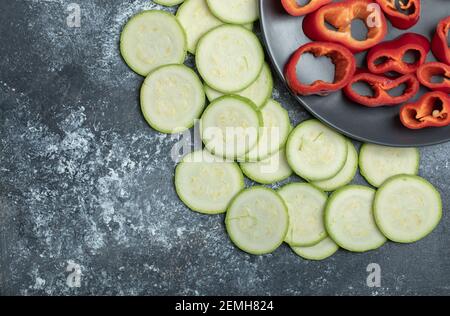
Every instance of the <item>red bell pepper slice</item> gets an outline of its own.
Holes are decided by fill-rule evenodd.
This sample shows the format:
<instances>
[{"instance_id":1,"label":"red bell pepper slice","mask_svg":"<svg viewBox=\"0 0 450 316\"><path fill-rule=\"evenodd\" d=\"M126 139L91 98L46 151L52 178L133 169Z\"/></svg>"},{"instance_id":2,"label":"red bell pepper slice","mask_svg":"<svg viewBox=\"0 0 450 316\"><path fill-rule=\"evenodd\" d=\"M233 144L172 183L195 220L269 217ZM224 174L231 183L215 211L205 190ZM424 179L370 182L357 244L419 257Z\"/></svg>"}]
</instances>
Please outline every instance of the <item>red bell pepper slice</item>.
<instances>
[{"instance_id":1,"label":"red bell pepper slice","mask_svg":"<svg viewBox=\"0 0 450 316\"><path fill-rule=\"evenodd\" d=\"M292 56L285 69L285 75L288 85L291 89L294 92L301 95L311 95L315 94L320 95L327 95L333 92L341 89L349 83L356 69L356 61L353 54L345 47L339 44L323 42L310 42L298 48L296 52ZM301 83L297 77L297 66L302 54L310 53L317 57L325 56L331 59L332 62L335 66L335 74L333 83L326 82L322 80L317 80L309 85Z\"/></svg>"},{"instance_id":2,"label":"red bell pepper slice","mask_svg":"<svg viewBox=\"0 0 450 316\"><path fill-rule=\"evenodd\" d=\"M447 38L450 31L450 15L448 17L440 21L437 27L436 32L432 41L432 49L433 53L438 60L449 65L450 65L450 48L448 44Z\"/></svg>"},{"instance_id":3,"label":"red bell pepper slice","mask_svg":"<svg viewBox=\"0 0 450 316\"><path fill-rule=\"evenodd\" d=\"M432 90L437 91L441 91L445 93L450 94L450 65L442 63L436 62L431 62L423 65L417 70L417 77L420 83L426 87ZM435 76L442 76L443 78L442 82L433 82L432 79Z\"/></svg>"},{"instance_id":4,"label":"red bell pepper slice","mask_svg":"<svg viewBox=\"0 0 450 316\"><path fill-rule=\"evenodd\" d=\"M410 28L416 24L420 18L421 4L421 0L399 0L399 7L396 6L396 0L375 0L380 6L383 11L391 22L393 26L397 28L402 30Z\"/></svg>"},{"instance_id":5,"label":"red bell pepper slice","mask_svg":"<svg viewBox=\"0 0 450 316\"><path fill-rule=\"evenodd\" d=\"M383 40L387 33L387 24L386 19L381 12L377 17L377 23L373 25L369 25L374 13L371 9L372 0L347 0L341 2L328 4L313 12L307 15L303 21L303 31L311 40L318 41L335 42L343 45L350 49L353 53L364 51L374 46ZM351 31L351 24L354 19L362 20L368 29L367 38L361 41L353 38ZM332 30L327 27L327 23L332 26L337 30Z\"/></svg>"},{"instance_id":6,"label":"red bell pepper slice","mask_svg":"<svg viewBox=\"0 0 450 316\"><path fill-rule=\"evenodd\" d=\"M448 94L438 91L434 91L423 95L421 99L415 103L407 104L403 106L400 112L400 119L404 126L410 129L421 129L429 127L442 127L450 125L450 98Z\"/></svg>"},{"instance_id":7,"label":"red bell pepper slice","mask_svg":"<svg viewBox=\"0 0 450 316\"><path fill-rule=\"evenodd\" d=\"M418 92L420 88L420 84L414 74L409 74L393 79L388 77L372 74L364 70L358 70L357 73L344 89L344 94L351 100L362 105L369 107L391 106L403 103L415 96ZM373 92L373 96L362 95L353 89L353 85L359 82L365 82L370 86ZM402 85L405 83L406 87L401 96L390 96L389 91Z\"/></svg>"},{"instance_id":8,"label":"red bell pepper slice","mask_svg":"<svg viewBox=\"0 0 450 316\"><path fill-rule=\"evenodd\" d=\"M428 39L420 34L412 33L406 33L393 40L381 43L371 48L367 55L367 64L369 71L375 74L379 74L391 72L395 72L399 74L407 74L415 72L425 62L430 49L430 43ZM420 56L414 63L408 63L403 60L404 56L409 51L417 52Z\"/></svg>"},{"instance_id":9,"label":"red bell pepper slice","mask_svg":"<svg viewBox=\"0 0 450 316\"><path fill-rule=\"evenodd\" d=\"M296 0L281 0L281 2L283 6L288 13L293 16L302 16L310 13L316 10L322 6L331 2L333 1L331 0L310 0L307 4L303 5L298 4Z\"/></svg>"}]
</instances>

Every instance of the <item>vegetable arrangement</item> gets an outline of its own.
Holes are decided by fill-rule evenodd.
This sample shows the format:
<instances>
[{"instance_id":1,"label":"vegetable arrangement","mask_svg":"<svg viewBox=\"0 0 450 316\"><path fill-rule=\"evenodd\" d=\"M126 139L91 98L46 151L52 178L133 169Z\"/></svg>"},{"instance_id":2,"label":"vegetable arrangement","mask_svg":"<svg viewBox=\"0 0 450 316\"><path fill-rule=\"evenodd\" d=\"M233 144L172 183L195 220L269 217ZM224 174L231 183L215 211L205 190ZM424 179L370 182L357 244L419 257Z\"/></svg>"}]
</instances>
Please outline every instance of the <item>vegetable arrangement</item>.
<instances>
[{"instance_id":1,"label":"vegetable arrangement","mask_svg":"<svg viewBox=\"0 0 450 316\"><path fill-rule=\"evenodd\" d=\"M285 69L285 77L290 88L294 93L305 96L313 94L324 96L342 89L345 95L354 102L367 107L378 107L404 105L400 112L400 119L404 126L410 129L418 129L449 126L448 111L447 105L450 101L450 49L447 42L450 26L450 16L439 22L432 43L425 36L414 33L405 33L390 41L383 41L388 31L387 19L394 27L405 30L417 24L420 18L421 0L346 0L338 2L326 1L310 1L306 6L301 6L294 0L281 0L284 7L289 15L298 16L305 15L302 24L304 34L313 41L302 46L295 51ZM335 76L333 84L318 80L309 85L299 82L297 75L299 61L306 52L312 54L316 57L325 56L330 58L335 67ZM367 38L359 41L352 36L351 25L353 20L362 20L367 28ZM404 104L417 95L422 85L431 90L417 104ZM367 51L366 66L362 68L355 68L356 64L354 54ZM360 82L371 88L371 94L363 95L354 89ZM425 63L430 49L440 62ZM405 87L400 96L393 96L390 92L399 87ZM414 53L416 61L410 62L404 59L410 53ZM434 83L433 78L440 76L443 80ZM417 109L424 109L423 113ZM378 9L374 6L379 5Z\"/></svg>"},{"instance_id":2,"label":"vegetable arrangement","mask_svg":"<svg viewBox=\"0 0 450 316\"><path fill-rule=\"evenodd\" d=\"M271 97L273 84L270 68L264 61L264 52L259 40L249 29L258 16L257 0L215 0L186 0L179 8L176 16L160 11L145 11L131 18L123 29L120 48L125 62L137 73L146 77L141 89L141 106L144 117L151 127L163 133L177 133L191 128L196 120L200 118L200 135L205 148L186 155L175 170L175 188L179 197L191 210L203 214L226 214L225 225L232 242L243 251L257 255L271 253L285 241L298 256L311 260L320 260L330 257L340 248L356 252L368 251L381 247L388 239L400 243L414 242L425 237L437 226L442 215L442 205L440 195L429 182L417 176L420 158L418 149L391 148L366 144L359 154L352 142L316 120L308 120L293 128L287 111ZM384 91L400 83L409 82L412 95L420 85L413 74L420 66L391 65L404 70L403 77L391 82L386 77L357 70L353 52L375 45L385 34L385 29L374 33L367 43L353 43L346 34L332 42L314 42L301 47L294 55L286 70L289 84L300 93L325 95L348 86L356 79L370 81L379 86L380 102L401 103L398 99L387 100ZM364 17L361 7L371 1L353 0L322 7L329 0L313 0L304 8L295 1L283 1L283 5L291 14L299 15L311 12L316 25L331 14L337 27L348 28L346 15ZM309 87L298 82L295 70L298 60L306 52L319 56L329 56L336 65L335 83L316 82ZM428 124L441 124L448 116L449 104L447 94L438 90L432 98L404 108L404 117L414 122L418 116ZM294 173L307 181L287 184L276 191L262 186L245 188L244 175L257 183L273 184L288 178ZM360 166L362 174L374 188L350 185ZM183 64L187 51L195 55L197 73ZM422 69L422 81L441 69L440 65L432 64L430 69ZM406 46L423 47L426 55L427 47L418 41L399 40ZM312 35L328 40L326 30L310 29ZM179 0L157 0L159 4L176 5L184 2ZM433 105L437 98L442 99L443 109L437 112Z\"/></svg>"}]
</instances>

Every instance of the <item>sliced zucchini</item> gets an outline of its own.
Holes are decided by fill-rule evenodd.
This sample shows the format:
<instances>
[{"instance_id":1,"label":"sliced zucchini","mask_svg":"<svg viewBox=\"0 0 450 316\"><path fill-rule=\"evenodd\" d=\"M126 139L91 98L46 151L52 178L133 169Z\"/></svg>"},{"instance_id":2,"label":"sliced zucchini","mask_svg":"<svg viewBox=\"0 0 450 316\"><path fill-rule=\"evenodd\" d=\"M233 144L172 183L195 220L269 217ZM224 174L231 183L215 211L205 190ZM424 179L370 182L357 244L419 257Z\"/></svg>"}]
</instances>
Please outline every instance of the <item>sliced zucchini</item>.
<instances>
[{"instance_id":1,"label":"sliced zucchini","mask_svg":"<svg viewBox=\"0 0 450 316\"><path fill-rule=\"evenodd\" d=\"M169 65L158 68L149 74L142 85L141 92L141 106L143 114L150 126L163 133L178 133L190 128L194 125L195 119L199 118L204 108L206 100L201 81L193 70L183 65Z\"/></svg>"},{"instance_id":2,"label":"sliced zucchini","mask_svg":"<svg viewBox=\"0 0 450 316\"><path fill-rule=\"evenodd\" d=\"M155 69L163 65L172 64L182 64L185 59L187 51L187 42L185 33L182 27L176 18L171 14L163 11L155 10L141 12L130 19L122 31L120 42L120 47L121 53L125 61L131 69L142 76L146 76Z\"/></svg>"},{"instance_id":3,"label":"sliced zucchini","mask_svg":"<svg viewBox=\"0 0 450 316\"><path fill-rule=\"evenodd\" d=\"M255 105L250 100L237 96L231 95L227 95L216 100L208 106L201 118L201 136L206 148L212 153L219 156L233 160L244 155L258 144L260 129L263 123L262 115Z\"/></svg>"},{"instance_id":4,"label":"sliced zucchini","mask_svg":"<svg viewBox=\"0 0 450 316\"><path fill-rule=\"evenodd\" d=\"M274 191L270 189L262 187L254 187L243 191L234 198L228 208L225 222L228 233L233 243L242 250L248 253L258 255L271 253L275 250L282 244L288 228L289 220L287 209L285 204L279 195Z\"/></svg>"},{"instance_id":5,"label":"sliced zucchini","mask_svg":"<svg viewBox=\"0 0 450 316\"><path fill-rule=\"evenodd\" d=\"M188 0L181 5L177 12L177 17L180 23L183 27L187 35L188 51L193 54L195 54L198 42L202 36L211 30L223 24L223 22L215 17L210 11L206 3L206 0Z\"/></svg>"},{"instance_id":6,"label":"sliced zucchini","mask_svg":"<svg viewBox=\"0 0 450 316\"><path fill-rule=\"evenodd\" d=\"M240 166L243 172L247 177L256 182L263 184L270 184L285 180L291 176L293 172L289 166L287 162L284 149L283 149L278 152L262 161L253 163L240 163Z\"/></svg>"},{"instance_id":7,"label":"sliced zucchini","mask_svg":"<svg viewBox=\"0 0 450 316\"><path fill-rule=\"evenodd\" d=\"M317 261L326 259L332 256L338 251L339 247L331 238L327 237L316 245L309 247L292 247L292 250L299 256L305 259L310 260L317 260Z\"/></svg>"},{"instance_id":8,"label":"sliced zucchini","mask_svg":"<svg viewBox=\"0 0 450 316\"><path fill-rule=\"evenodd\" d=\"M393 176L404 174L413 175L417 175L419 170L420 158L420 153L418 149L414 148L397 148L382 146L371 144L365 144L361 147L359 162L361 173L368 183L375 187L379 187L388 179Z\"/></svg>"},{"instance_id":9,"label":"sliced zucchini","mask_svg":"<svg viewBox=\"0 0 450 316\"><path fill-rule=\"evenodd\" d=\"M181 200L192 210L204 214L215 214L224 213L231 199L244 188L244 180L243 175L237 164L233 162L227 162L217 157L213 156L206 151L198 151L187 155L177 167L175 175L175 185L177 193Z\"/></svg>"},{"instance_id":10,"label":"sliced zucchini","mask_svg":"<svg viewBox=\"0 0 450 316\"><path fill-rule=\"evenodd\" d=\"M347 140L341 135L316 120L309 120L298 125L290 135L287 142L286 149L287 157L289 164L296 174L305 179L312 181L320 181L329 179L337 175L339 171L343 168L347 159L348 151L348 147Z\"/></svg>"},{"instance_id":11,"label":"sliced zucchini","mask_svg":"<svg viewBox=\"0 0 450 316\"><path fill-rule=\"evenodd\" d=\"M355 147L350 140L347 140L348 147L348 151L347 160L344 166L340 172L334 177L328 180L312 182L312 184L322 190L327 192L331 192L336 190L350 183L354 178L357 172L358 166L358 155L357 151Z\"/></svg>"},{"instance_id":12,"label":"sliced zucchini","mask_svg":"<svg viewBox=\"0 0 450 316\"><path fill-rule=\"evenodd\" d=\"M198 71L206 83L212 88L224 93L231 93L241 91L251 85L257 78L262 69L264 62L264 54L263 49L258 39L255 34L241 26L235 25L222 25L210 31L203 36L198 43L196 54L196 63Z\"/></svg>"},{"instance_id":13,"label":"sliced zucchini","mask_svg":"<svg viewBox=\"0 0 450 316\"><path fill-rule=\"evenodd\" d=\"M363 252L376 249L380 247L386 242L386 238L381 233L375 223L373 212L373 202L375 194L375 190L362 186L351 185L340 189L331 195L326 207L325 214L325 223L327 231L330 236L340 247L353 252Z\"/></svg>"},{"instance_id":14,"label":"sliced zucchini","mask_svg":"<svg viewBox=\"0 0 450 316\"><path fill-rule=\"evenodd\" d=\"M442 218L442 202L440 194L434 187L434 186L424 179L417 176L405 175L399 175L391 178L382 185L375 196L374 209L375 219L378 226L384 235L390 240L401 243L410 243L418 241L424 238L434 230Z\"/></svg>"},{"instance_id":15,"label":"sliced zucchini","mask_svg":"<svg viewBox=\"0 0 450 316\"><path fill-rule=\"evenodd\" d=\"M155 3L166 6L174 6L182 3L186 0L153 0Z\"/></svg>"},{"instance_id":16,"label":"sliced zucchini","mask_svg":"<svg viewBox=\"0 0 450 316\"><path fill-rule=\"evenodd\" d=\"M239 159L248 162L257 162L266 159L278 151L285 146L288 136L292 129L288 113L279 103L271 99L270 98L261 110L263 121L263 126L260 132L260 138L257 145L243 157Z\"/></svg>"},{"instance_id":17,"label":"sliced zucchini","mask_svg":"<svg viewBox=\"0 0 450 316\"><path fill-rule=\"evenodd\" d=\"M243 24L250 23L256 21L259 17L258 4L258 0L207 0L208 5L213 14L223 21L227 23L236 24Z\"/></svg>"},{"instance_id":18,"label":"sliced zucchini","mask_svg":"<svg viewBox=\"0 0 450 316\"><path fill-rule=\"evenodd\" d=\"M273 80L271 72L269 65L265 63L261 72L258 77L256 81L243 91L235 93L236 94L247 98L251 100L259 107L264 106L269 98L271 97L273 88ZM220 97L224 95L224 94L213 89L206 85L205 86L205 90L208 100L211 102Z\"/></svg>"},{"instance_id":19,"label":"sliced zucchini","mask_svg":"<svg viewBox=\"0 0 450 316\"><path fill-rule=\"evenodd\" d=\"M287 205L290 221L288 231L285 238L285 242L294 247L306 247L315 245L327 237L327 235L323 220L325 207L328 198L326 194L308 183L293 183L285 186L277 191Z\"/></svg>"}]
</instances>

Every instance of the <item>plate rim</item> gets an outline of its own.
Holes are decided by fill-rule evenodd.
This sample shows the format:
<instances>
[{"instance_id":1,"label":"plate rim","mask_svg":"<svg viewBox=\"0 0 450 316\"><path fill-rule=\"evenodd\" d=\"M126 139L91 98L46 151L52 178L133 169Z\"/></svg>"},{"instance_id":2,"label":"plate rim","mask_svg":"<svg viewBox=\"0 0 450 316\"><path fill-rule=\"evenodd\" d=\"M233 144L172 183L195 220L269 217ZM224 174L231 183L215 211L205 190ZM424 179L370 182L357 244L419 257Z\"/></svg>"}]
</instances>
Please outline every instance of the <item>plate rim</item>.
<instances>
[{"instance_id":1,"label":"plate rim","mask_svg":"<svg viewBox=\"0 0 450 316\"><path fill-rule=\"evenodd\" d=\"M316 113L312 107L307 104L300 95L294 94L287 84L283 70L279 68L275 60L265 29L265 11L263 2L268 0L259 0L259 9L260 17L259 21L263 42L267 55L269 56L270 62L278 77L281 80L291 96L311 115L326 125L334 129L340 133L352 139L360 142L386 146L403 148L418 147L426 147L433 146L450 142L450 138L442 140L419 143L407 144L400 144L387 141L374 141L362 136L359 136L349 132L342 128L331 123L324 117Z\"/></svg>"}]
</instances>

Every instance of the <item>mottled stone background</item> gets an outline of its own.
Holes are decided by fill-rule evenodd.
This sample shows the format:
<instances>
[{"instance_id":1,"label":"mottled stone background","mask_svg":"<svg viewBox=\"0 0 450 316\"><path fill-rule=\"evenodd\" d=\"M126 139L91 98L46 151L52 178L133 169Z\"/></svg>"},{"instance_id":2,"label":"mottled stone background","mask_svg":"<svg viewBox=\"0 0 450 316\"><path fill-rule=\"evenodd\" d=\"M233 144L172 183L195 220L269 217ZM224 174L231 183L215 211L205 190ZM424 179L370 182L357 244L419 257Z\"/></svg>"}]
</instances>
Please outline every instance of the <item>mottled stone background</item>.
<instances>
[{"instance_id":1,"label":"mottled stone background","mask_svg":"<svg viewBox=\"0 0 450 316\"><path fill-rule=\"evenodd\" d=\"M190 211L178 200L172 184L174 167L169 155L175 140L155 132L147 126L139 111L138 92L143 79L131 72L119 57L118 40L121 28L130 16L144 9L161 8L149 0L0 0L0 294L102 294L139 294L234 295L351 294L450 294L450 217L447 212L450 201L449 144L422 149L421 173L436 185L443 194L445 210L442 222L433 234L421 242L411 245L387 244L379 250L363 254L352 254L342 250L325 262L308 262L297 257L284 245L272 255L258 257L247 255L233 247L225 232L222 216L202 216ZM288 109L294 125L309 116L295 103L281 83L277 81L274 97ZM366 286L366 267L371 263L379 263L382 269L382 287L374 289ZM70 28L66 26L67 4L78 1L82 10L81 28ZM81 270L81 288L70 288L66 283L68 263L79 265ZM355 183L364 183L359 176Z\"/></svg>"}]
</instances>

